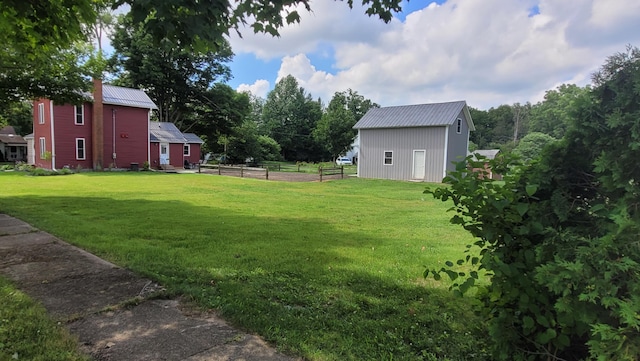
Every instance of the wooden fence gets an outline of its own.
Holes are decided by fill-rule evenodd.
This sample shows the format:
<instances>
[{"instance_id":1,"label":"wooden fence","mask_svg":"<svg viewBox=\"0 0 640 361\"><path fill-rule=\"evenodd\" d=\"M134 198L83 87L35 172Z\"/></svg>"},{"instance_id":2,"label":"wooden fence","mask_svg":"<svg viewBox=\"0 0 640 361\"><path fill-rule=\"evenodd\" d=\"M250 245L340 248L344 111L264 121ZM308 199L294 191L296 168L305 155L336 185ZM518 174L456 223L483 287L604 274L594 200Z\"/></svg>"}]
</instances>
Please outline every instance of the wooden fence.
<instances>
[{"instance_id":1,"label":"wooden fence","mask_svg":"<svg viewBox=\"0 0 640 361\"><path fill-rule=\"evenodd\" d=\"M337 167L338 166L332 167L324 167L320 166L318 170L321 183L323 179L323 176L330 175L338 175L338 173L341 177L341 179L344 178L344 168L343 166Z\"/></svg>"},{"instance_id":2,"label":"wooden fence","mask_svg":"<svg viewBox=\"0 0 640 361\"><path fill-rule=\"evenodd\" d=\"M226 165L214 164L198 164L198 172L201 173L201 168L206 168L217 169L219 175L222 175L222 171L225 170L235 171L239 171L240 177L244 177L245 173L250 172L260 172L264 173L265 179L268 180L269 178L269 168L248 167L243 165L237 166Z\"/></svg>"}]
</instances>

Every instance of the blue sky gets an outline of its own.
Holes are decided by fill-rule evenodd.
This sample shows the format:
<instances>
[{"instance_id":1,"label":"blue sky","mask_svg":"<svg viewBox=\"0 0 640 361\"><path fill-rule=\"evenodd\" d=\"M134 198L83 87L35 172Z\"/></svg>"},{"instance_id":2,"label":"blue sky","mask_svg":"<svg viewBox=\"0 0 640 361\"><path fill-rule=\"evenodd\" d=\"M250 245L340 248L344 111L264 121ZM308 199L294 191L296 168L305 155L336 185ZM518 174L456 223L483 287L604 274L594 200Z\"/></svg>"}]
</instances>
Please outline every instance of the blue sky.
<instances>
[{"instance_id":1,"label":"blue sky","mask_svg":"<svg viewBox=\"0 0 640 361\"><path fill-rule=\"evenodd\" d=\"M440 0L436 2L413 0L404 4L403 11L389 24L364 15L364 9L356 6L352 11L344 1L319 0L310 2L312 13L301 10L301 23L283 28L279 39L243 30L243 38L232 35L229 40L236 55L231 67L234 77L229 83L233 88L264 97L279 79L289 74L295 76L306 91L328 103L333 93L350 88L384 106L458 100L466 100L470 106L483 109L504 104L541 101L545 91L564 83L588 84L592 73L612 54L624 50L627 44L640 46L640 0Z\"/></svg>"}]
</instances>

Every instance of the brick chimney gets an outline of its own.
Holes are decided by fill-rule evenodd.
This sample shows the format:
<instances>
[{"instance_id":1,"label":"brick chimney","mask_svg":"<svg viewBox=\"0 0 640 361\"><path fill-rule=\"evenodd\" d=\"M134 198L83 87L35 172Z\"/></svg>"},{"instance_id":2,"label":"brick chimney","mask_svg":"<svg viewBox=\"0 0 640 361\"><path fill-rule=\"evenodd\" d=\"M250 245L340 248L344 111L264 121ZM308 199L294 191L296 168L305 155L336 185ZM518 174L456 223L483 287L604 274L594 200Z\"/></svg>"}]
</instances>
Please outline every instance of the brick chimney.
<instances>
[{"instance_id":1,"label":"brick chimney","mask_svg":"<svg viewBox=\"0 0 640 361\"><path fill-rule=\"evenodd\" d=\"M94 79L93 84L94 88L93 93L92 133L92 154L93 170L104 170L104 130L103 107L103 94L102 79Z\"/></svg>"}]
</instances>

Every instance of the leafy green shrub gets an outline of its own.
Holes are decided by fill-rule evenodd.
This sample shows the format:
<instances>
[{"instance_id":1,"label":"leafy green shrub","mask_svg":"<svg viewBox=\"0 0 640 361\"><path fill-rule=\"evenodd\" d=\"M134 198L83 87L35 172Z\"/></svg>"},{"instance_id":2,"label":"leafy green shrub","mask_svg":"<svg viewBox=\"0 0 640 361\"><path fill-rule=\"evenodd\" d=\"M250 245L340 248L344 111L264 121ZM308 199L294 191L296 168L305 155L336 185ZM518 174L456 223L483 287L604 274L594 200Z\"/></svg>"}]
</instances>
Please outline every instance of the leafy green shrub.
<instances>
[{"instance_id":1,"label":"leafy green shrub","mask_svg":"<svg viewBox=\"0 0 640 361\"><path fill-rule=\"evenodd\" d=\"M640 50L631 47L628 52L613 55L594 77L595 86L588 97L575 103L573 121L562 140L547 146L539 159L526 166L518 165L517 160L509 156L489 161L495 172L504 172L504 186L494 182L481 171L471 174L463 162L445 180L451 187L426 191L444 201L452 199L456 213L450 221L461 225L478 239L469 249L475 250L456 263L476 265L491 276L491 283L478 293L488 320L496 358L504 360L636 360L640 352L640 204L640 168L636 165L640 157ZM445 268L425 270L425 275L438 279L443 272L456 282L453 287L460 294L476 284L477 273L465 274L457 271L452 261ZM480 167L467 157L471 168Z\"/></svg>"},{"instance_id":2,"label":"leafy green shrub","mask_svg":"<svg viewBox=\"0 0 640 361\"><path fill-rule=\"evenodd\" d=\"M59 170L48 170L40 168L36 168L29 172L30 175L35 176L48 176L65 175L74 174L74 172L68 168L64 168Z\"/></svg>"}]
</instances>

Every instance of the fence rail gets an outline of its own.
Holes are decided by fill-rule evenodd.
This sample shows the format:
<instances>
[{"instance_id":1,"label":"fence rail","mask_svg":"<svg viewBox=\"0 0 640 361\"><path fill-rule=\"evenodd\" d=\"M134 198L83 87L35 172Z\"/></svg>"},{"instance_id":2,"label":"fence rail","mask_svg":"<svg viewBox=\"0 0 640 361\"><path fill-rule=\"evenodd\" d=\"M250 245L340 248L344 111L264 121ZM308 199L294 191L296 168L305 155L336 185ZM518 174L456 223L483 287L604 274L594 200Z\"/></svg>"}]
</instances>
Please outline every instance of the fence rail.
<instances>
[{"instance_id":1,"label":"fence rail","mask_svg":"<svg viewBox=\"0 0 640 361\"><path fill-rule=\"evenodd\" d=\"M322 166L318 168L318 169L320 180L320 182L322 182L323 176L330 175L336 175L340 174L342 180L343 177L344 179L344 166L336 167L322 167Z\"/></svg>"},{"instance_id":2,"label":"fence rail","mask_svg":"<svg viewBox=\"0 0 640 361\"><path fill-rule=\"evenodd\" d=\"M249 167L241 165L239 166L226 165L214 164L198 164L198 172L201 173L201 168L206 168L217 169L219 175L222 175L222 171L225 170L240 171L240 177L244 177L245 172L263 172L266 180L270 179L269 178L269 168Z\"/></svg>"}]
</instances>

